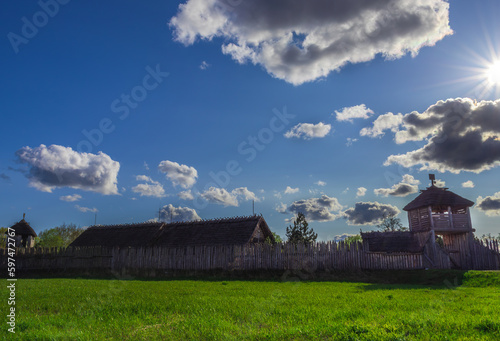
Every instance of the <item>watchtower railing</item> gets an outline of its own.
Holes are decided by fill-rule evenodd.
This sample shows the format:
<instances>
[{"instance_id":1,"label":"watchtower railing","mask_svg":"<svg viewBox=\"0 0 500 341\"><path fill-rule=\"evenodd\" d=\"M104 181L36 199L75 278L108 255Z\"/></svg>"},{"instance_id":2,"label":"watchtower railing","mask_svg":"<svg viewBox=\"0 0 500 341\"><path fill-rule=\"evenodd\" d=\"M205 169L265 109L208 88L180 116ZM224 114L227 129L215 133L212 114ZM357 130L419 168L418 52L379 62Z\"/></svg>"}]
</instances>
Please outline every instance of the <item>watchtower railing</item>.
<instances>
[{"instance_id":1,"label":"watchtower railing","mask_svg":"<svg viewBox=\"0 0 500 341\"><path fill-rule=\"evenodd\" d=\"M438 213L433 213L432 218L435 230L436 229L472 229L469 222L469 218L467 214L458 214Z\"/></svg>"}]
</instances>

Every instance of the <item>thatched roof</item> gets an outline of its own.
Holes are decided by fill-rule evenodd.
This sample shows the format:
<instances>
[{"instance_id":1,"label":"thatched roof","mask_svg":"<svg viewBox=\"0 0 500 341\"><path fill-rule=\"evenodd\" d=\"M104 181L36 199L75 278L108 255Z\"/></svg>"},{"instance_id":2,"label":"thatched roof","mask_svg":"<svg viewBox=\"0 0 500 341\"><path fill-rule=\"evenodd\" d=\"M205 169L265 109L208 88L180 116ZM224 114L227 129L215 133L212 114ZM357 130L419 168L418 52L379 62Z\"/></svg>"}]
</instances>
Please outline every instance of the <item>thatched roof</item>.
<instances>
[{"instance_id":1,"label":"thatched roof","mask_svg":"<svg viewBox=\"0 0 500 341\"><path fill-rule=\"evenodd\" d=\"M272 234L267 224L262 216L250 216L219 219L183 222L167 223L157 222L136 224L93 226L86 229L70 246L136 247L145 246L172 246L217 245L241 245L253 242L252 237L256 229L260 228L264 237L268 236L274 241Z\"/></svg>"},{"instance_id":2,"label":"thatched roof","mask_svg":"<svg viewBox=\"0 0 500 341\"><path fill-rule=\"evenodd\" d=\"M361 233L363 243L366 243L370 252L408 252L417 253L422 252L424 245L420 244L419 240L413 232L403 232L398 231L394 232L375 232Z\"/></svg>"},{"instance_id":3,"label":"thatched roof","mask_svg":"<svg viewBox=\"0 0 500 341\"><path fill-rule=\"evenodd\" d=\"M88 227L85 231L70 244L70 246L95 246L112 247L116 246L123 247L138 247L147 245L151 243L151 241L159 232L164 223L153 222L151 223L129 224L121 225L100 225Z\"/></svg>"},{"instance_id":4,"label":"thatched roof","mask_svg":"<svg viewBox=\"0 0 500 341\"><path fill-rule=\"evenodd\" d=\"M432 206L450 206L455 208L464 207L471 207L475 203L452 192L447 190L447 188L440 188L433 185L425 190L422 190L420 195L418 196L404 207L403 210L408 211L423 207Z\"/></svg>"},{"instance_id":5,"label":"thatched roof","mask_svg":"<svg viewBox=\"0 0 500 341\"><path fill-rule=\"evenodd\" d=\"M263 217L259 216L252 216L248 217L230 218L203 221L183 222L164 225L161 232L158 237L154 242L155 245L169 246L186 245L240 245L252 242L251 238L256 228L260 227L265 236L273 239L272 234L268 226Z\"/></svg>"},{"instance_id":6,"label":"thatched roof","mask_svg":"<svg viewBox=\"0 0 500 341\"><path fill-rule=\"evenodd\" d=\"M12 226L11 225L11 229L14 229L16 235L27 236L31 235L32 236L37 237L37 235L33 229L33 228L23 219Z\"/></svg>"}]
</instances>

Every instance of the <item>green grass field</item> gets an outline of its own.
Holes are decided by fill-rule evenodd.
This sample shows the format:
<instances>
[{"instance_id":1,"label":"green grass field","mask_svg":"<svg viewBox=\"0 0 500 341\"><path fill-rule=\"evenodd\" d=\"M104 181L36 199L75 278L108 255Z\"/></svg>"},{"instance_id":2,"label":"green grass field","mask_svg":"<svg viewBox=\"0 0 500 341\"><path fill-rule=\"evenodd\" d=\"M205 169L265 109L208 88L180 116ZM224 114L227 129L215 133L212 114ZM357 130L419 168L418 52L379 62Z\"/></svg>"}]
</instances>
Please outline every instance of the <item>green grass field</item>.
<instances>
[{"instance_id":1,"label":"green grass field","mask_svg":"<svg viewBox=\"0 0 500 341\"><path fill-rule=\"evenodd\" d=\"M457 277L451 273L445 281L439 277L425 281L420 274L413 275L421 284L382 284L380 278L373 283L342 281L219 280L212 278L201 280L178 279L156 280L76 279L63 278L19 279L16 285L16 334L7 332L7 282L4 278L1 293L4 303L2 307L2 337L6 339L37 340L153 340L157 339L174 340L347 340L500 340L500 272L470 272ZM398 282L416 282L412 280L394 280Z\"/></svg>"}]
</instances>

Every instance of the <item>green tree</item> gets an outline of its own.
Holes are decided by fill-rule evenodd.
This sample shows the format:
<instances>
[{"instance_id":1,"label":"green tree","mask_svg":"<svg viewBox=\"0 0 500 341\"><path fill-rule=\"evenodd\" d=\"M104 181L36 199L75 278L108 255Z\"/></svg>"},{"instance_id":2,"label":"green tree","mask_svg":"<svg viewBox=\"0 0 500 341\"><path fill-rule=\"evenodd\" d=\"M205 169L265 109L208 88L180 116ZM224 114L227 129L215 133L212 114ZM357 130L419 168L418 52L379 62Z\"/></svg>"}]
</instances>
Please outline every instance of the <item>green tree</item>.
<instances>
[{"instance_id":1,"label":"green tree","mask_svg":"<svg viewBox=\"0 0 500 341\"><path fill-rule=\"evenodd\" d=\"M276 243L280 243L284 241L282 239L281 236L276 233L272 232L274 238Z\"/></svg>"},{"instance_id":2,"label":"green tree","mask_svg":"<svg viewBox=\"0 0 500 341\"><path fill-rule=\"evenodd\" d=\"M354 236L350 236L344 239L344 241L347 245L348 244L359 242L362 242L362 238L361 235L352 235Z\"/></svg>"},{"instance_id":3,"label":"green tree","mask_svg":"<svg viewBox=\"0 0 500 341\"><path fill-rule=\"evenodd\" d=\"M85 229L78 227L74 224L68 224L68 226L64 223L60 226L45 230L39 233L37 242L35 246L44 247L66 247L78 237Z\"/></svg>"},{"instance_id":4,"label":"green tree","mask_svg":"<svg viewBox=\"0 0 500 341\"><path fill-rule=\"evenodd\" d=\"M313 229L308 227L308 224L303 213L299 212L295 220L294 219L293 226L289 225L286 229L286 236L288 242L296 244L301 243L310 243L315 242L317 238L317 234L313 230Z\"/></svg>"},{"instance_id":5,"label":"green tree","mask_svg":"<svg viewBox=\"0 0 500 341\"><path fill-rule=\"evenodd\" d=\"M377 227L380 231L385 232L404 231L408 231L408 228L403 226L400 219L395 217L394 215L390 215L385 217L381 223L377 225Z\"/></svg>"},{"instance_id":6,"label":"green tree","mask_svg":"<svg viewBox=\"0 0 500 341\"><path fill-rule=\"evenodd\" d=\"M7 237L8 228L4 227L1 227L0 230L0 248L4 248L6 247Z\"/></svg>"},{"instance_id":7,"label":"green tree","mask_svg":"<svg viewBox=\"0 0 500 341\"><path fill-rule=\"evenodd\" d=\"M274 236L275 243L282 243L283 241L281 237L281 236L276 233L272 232L273 238ZM269 244L273 244L273 242L272 242L270 237L267 237L265 241L265 242Z\"/></svg>"}]
</instances>

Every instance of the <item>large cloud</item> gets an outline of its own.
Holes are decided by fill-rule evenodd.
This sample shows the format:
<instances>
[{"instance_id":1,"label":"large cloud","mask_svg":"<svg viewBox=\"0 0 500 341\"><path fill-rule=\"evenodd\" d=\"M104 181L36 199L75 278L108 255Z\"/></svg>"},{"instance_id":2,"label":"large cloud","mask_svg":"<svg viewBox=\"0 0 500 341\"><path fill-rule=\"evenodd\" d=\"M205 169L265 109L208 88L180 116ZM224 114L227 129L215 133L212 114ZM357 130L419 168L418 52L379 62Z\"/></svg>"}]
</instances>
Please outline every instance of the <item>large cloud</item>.
<instances>
[{"instance_id":1,"label":"large cloud","mask_svg":"<svg viewBox=\"0 0 500 341\"><path fill-rule=\"evenodd\" d=\"M484 198L480 196L477 199L477 203L476 208L485 212L487 215L492 216L496 216L500 215L500 192L496 192L493 196L487 196Z\"/></svg>"},{"instance_id":2,"label":"large cloud","mask_svg":"<svg viewBox=\"0 0 500 341\"><path fill-rule=\"evenodd\" d=\"M343 212L344 216L347 220L349 225L375 225L381 223L383 219L389 216L396 215L400 213L399 209L397 207L387 204L383 204L376 202L357 202L354 207L347 210Z\"/></svg>"},{"instance_id":3,"label":"large cloud","mask_svg":"<svg viewBox=\"0 0 500 341\"><path fill-rule=\"evenodd\" d=\"M358 118L367 119L374 113L371 109L367 108L365 104L361 104L356 106L343 108L342 111L335 111L337 121L347 121L352 123L354 118Z\"/></svg>"},{"instance_id":4,"label":"large cloud","mask_svg":"<svg viewBox=\"0 0 500 341\"><path fill-rule=\"evenodd\" d=\"M58 145L51 145L48 147L43 144L36 148L24 147L17 151L16 153L20 162L28 164L29 168L27 175L30 181L30 185L41 191L50 192L55 188L62 187L67 187L97 192L107 195L114 194L118 194L117 181L117 177L120 166L119 162L113 160L107 155L101 152L97 154L85 153L79 153L71 148Z\"/></svg>"},{"instance_id":5,"label":"large cloud","mask_svg":"<svg viewBox=\"0 0 500 341\"><path fill-rule=\"evenodd\" d=\"M195 210L191 208L185 207L175 207L170 204L162 207L160 211L160 221L171 222L192 221L201 219Z\"/></svg>"},{"instance_id":6,"label":"large cloud","mask_svg":"<svg viewBox=\"0 0 500 341\"><path fill-rule=\"evenodd\" d=\"M285 210L287 211L296 214L300 212L304 214L307 219L313 221L330 221L335 220L339 216L332 212L338 212L342 210L343 206L339 203L337 199L333 197L328 197L327 195L323 195L319 198L313 198L295 201ZM281 204L279 212L284 212L284 208Z\"/></svg>"},{"instance_id":7,"label":"large cloud","mask_svg":"<svg viewBox=\"0 0 500 341\"><path fill-rule=\"evenodd\" d=\"M330 132L331 128L331 124L324 124L322 121L317 124L305 123L300 123L293 127L287 132L283 135L287 138L302 138L307 140L314 138L322 138L326 136Z\"/></svg>"},{"instance_id":8,"label":"large cloud","mask_svg":"<svg viewBox=\"0 0 500 341\"><path fill-rule=\"evenodd\" d=\"M179 185L183 188L187 189L192 187L196 183L196 179L198 176L197 170L193 167L182 165L176 162L166 160L160 162L158 168L161 172L166 173L166 177L171 180L174 185L175 186Z\"/></svg>"},{"instance_id":9,"label":"large cloud","mask_svg":"<svg viewBox=\"0 0 500 341\"><path fill-rule=\"evenodd\" d=\"M375 189L374 192L377 195L382 195L386 197L390 195L393 196L403 197L418 192L418 185L421 181L414 179L413 175L405 174L401 182L393 185L391 188L383 188Z\"/></svg>"},{"instance_id":10,"label":"large cloud","mask_svg":"<svg viewBox=\"0 0 500 341\"><path fill-rule=\"evenodd\" d=\"M161 198L166 196L165 191L162 185L158 182L153 180L150 177L143 175L136 176L136 180L141 181L145 181L146 183L139 184L133 187L132 191L136 193L140 193L141 196L147 196Z\"/></svg>"},{"instance_id":11,"label":"large cloud","mask_svg":"<svg viewBox=\"0 0 500 341\"><path fill-rule=\"evenodd\" d=\"M459 98L439 101L422 113L414 112L405 115L403 119L403 129L397 132L395 138L397 143L404 143L408 141L427 141L426 145L421 148L399 155L390 155L384 165L396 163L406 167L420 165L422 170L436 170L442 172L448 171L454 173L465 171L478 173L500 165L500 100L475 102L467 98Z\"/></svg>"},{"instance_id":12,"label":"large cloud","mask_svg":"<svg viewBox=\"0 0 500 341\"><path fill-rule=\"evenodd\" d=\"M211 187L204 192L199 195L209 202L225 206L239 206L239 199L246 200L252 200L259 201L260 199L256 196L254 192L250 191L247 187L243 187L237 188L229 192L223 188Z\"/></svg>"},{"instance_id":13,"label":"large cloud","mask_svg":"<svg viewBox=\"0 0 500 341\"><path fill-rule=\"evenodd\" d=\"M373 60L378 53L389 59L400 58L408 52L415 56L422 46L431 46L452 32L449 26L449 4L443 0L266 0L240 1L210 0L189 0L179 6L179 11L169 22L174 31L174 39L186 45L192 44L199 38L208 40L218 37L225 39L221 50L240 63L249 62L262 65L271 75L296 85L323 77L349 63L358 63Z\"/></svg>"}]
</instances>

